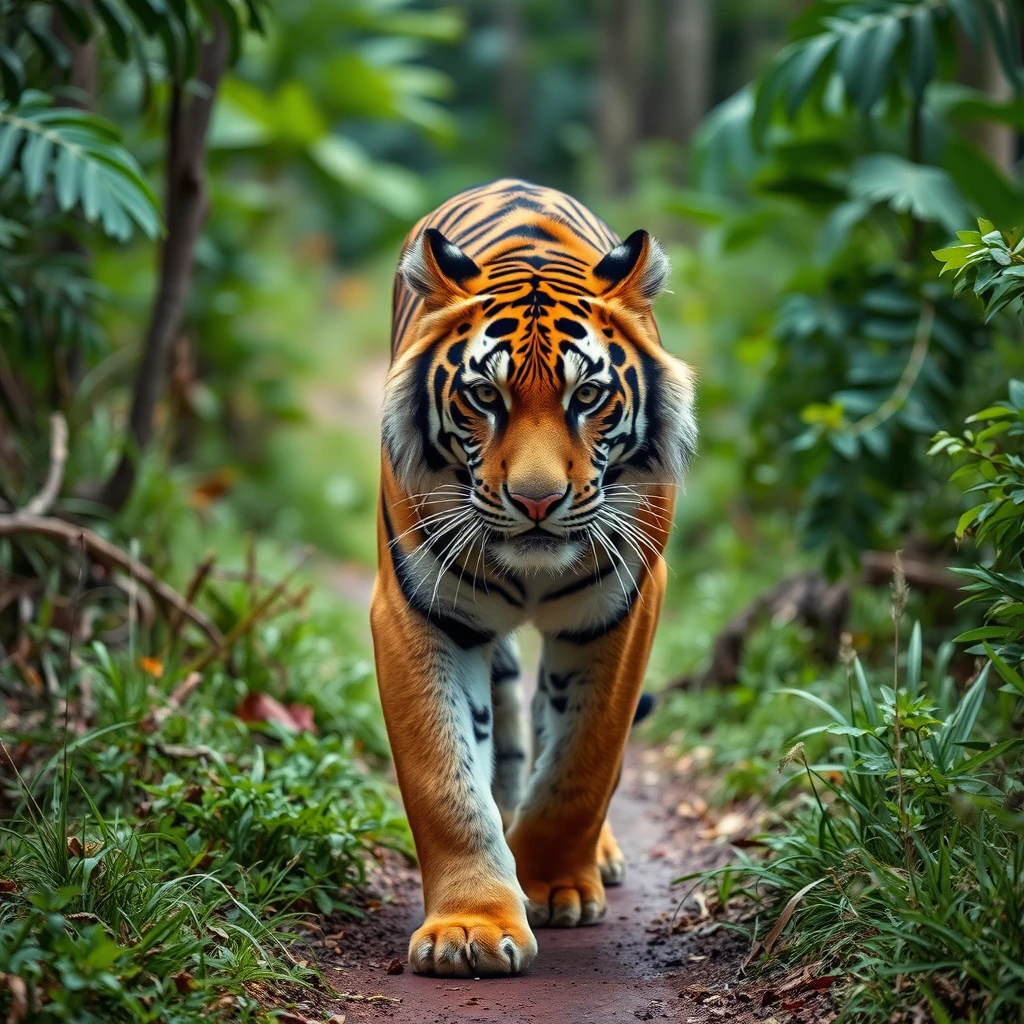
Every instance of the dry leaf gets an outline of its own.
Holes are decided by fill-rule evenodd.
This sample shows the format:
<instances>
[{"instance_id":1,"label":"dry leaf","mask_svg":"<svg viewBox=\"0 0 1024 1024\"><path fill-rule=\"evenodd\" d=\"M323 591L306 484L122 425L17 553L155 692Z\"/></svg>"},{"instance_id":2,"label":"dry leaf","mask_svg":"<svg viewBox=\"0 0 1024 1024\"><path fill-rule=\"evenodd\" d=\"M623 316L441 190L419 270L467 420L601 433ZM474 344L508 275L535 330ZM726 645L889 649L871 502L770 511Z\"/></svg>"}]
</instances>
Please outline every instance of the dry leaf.
<instances>
[{"instance_id":1,"label":"dry leaf","mask_svg":"<svg viewBox=\"0 0 1024 1024\"><path fill-rule=\"evenodd\" d=\"M220 996L204 1007L206 1014L212 1014L220 1011L233 1009L236 1005L236 997L232 994L228 993Z\"/></svg>"},{"instance_id":2,"label":"dry leaf","mask_svg":"<svg viewBox=\"0 0 1024 1024\"><path fill-rule=\"evenodd\" d=\"M785 906L776 923L766 937L763 943L756 943L741 967L745 968L759 952L770 953L779 937L791 918L800 901L815 887L825 880L824 876L805 886L792 896Z\"/></svg>"},{"instance_id":3,"label":"dry leaf","mask_svg":"<svg viewBox=\"0 0 1024 1024\"><path fill-rule=\"evenodd\" d=\"M293 1010L288 1011L284 1011L279 1014L277 1019L280 1024L317 1024L309 1018Z\"/></svg>"},{"instance_id":4,"label":"dry leaf","mask_svg":"<svg viewBox=\"0 0 1024 1024\"><path fill-rule=\"evenodd\" d=\"M81 857L84 853L84 847L80 840L76 836L72 836L67 839L67 850L70 856Z\"/></svg>"},{"instance_id":5,"label":"dry leaf","mask_svg":"<svg viewBox=\"0 0 1024 1024\"><path fill-rule=\"evenodd\" d=\"M404 962L397 958L396 958L391 961L386 970L387 974L392 975L398 975L404 973Z\"/></svg>"},{"instance_id":6,"label":"dry leaf","mask_svg":"<svg viewBox=\"0 0 1024 1024\"><path fill-rule=\"evenodd\" d=\"M287 707L266 693L250 692L236 708L235 714L244 721L252 723L278 723L290 732L316 732L312 708L307 705L292 704Z\"/></svg>"},{"instance_id":7,"label":"dry leaf","mask_svg":"<svg viewBox=\"0 0 1024 1024\"><path fill-rule=\"evenodd\" d=\"M13 881L0 879L0 893L12 893L17 891L17 884Z\"/></svg>"},{"instance_id":8,"label":"dry leaf","mask_svg":"<svg viewBox=\"0 0 1024 1024\"><path fill-rule=\"evenodd\" d=\"M839 976L829 975L825 975L810 979L807 986L817 991L823 991L829 989L835 982L839 980Z\"/></svg>"},{"instance_id":9,"label":"dry leaf","mask_svg":"<svg viewBox=\"0 0 1024 1024\"><path fill-rule=\"evenodd\" d=\"M192 991L195 987L195 982L193 976L186 971L182 971L173 977L173 982L179 994L185 995Z\"/></svg>"},{"instance_id":10,"label":"dry leaf","mask_svg":"<svg viewBox=\"0 0 1024 1024\"><path fill-rule=\"evenodd\" d=\"M699 833L700 839L726 841L736 837L749 835L754 827L754 823L748 816L736 811L731 811L723 815L717 823Z\"/></svg>"}]
</instances>

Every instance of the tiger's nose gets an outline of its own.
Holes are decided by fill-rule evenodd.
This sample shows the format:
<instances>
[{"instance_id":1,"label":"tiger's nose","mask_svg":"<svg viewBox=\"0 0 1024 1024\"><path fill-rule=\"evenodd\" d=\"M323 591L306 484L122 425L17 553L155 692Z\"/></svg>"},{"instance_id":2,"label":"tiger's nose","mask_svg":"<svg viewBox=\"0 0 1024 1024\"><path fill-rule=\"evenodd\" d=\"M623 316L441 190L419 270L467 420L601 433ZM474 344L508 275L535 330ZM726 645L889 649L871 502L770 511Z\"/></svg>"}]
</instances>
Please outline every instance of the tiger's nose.
<instances>
[{"instance_id":1,"label":"tiger's nose","mask_svg":"<svg viewBox=\"0 0 1024 1024\"><path fill-rule=\"evenodd\" d=\"M510 492L509 496L515 505L519 507L533 520L538 522L544 518L552 507L566 495L567 487L563 491L550 493L543 496L531 496Z\"/></svg>"}]
</instances>

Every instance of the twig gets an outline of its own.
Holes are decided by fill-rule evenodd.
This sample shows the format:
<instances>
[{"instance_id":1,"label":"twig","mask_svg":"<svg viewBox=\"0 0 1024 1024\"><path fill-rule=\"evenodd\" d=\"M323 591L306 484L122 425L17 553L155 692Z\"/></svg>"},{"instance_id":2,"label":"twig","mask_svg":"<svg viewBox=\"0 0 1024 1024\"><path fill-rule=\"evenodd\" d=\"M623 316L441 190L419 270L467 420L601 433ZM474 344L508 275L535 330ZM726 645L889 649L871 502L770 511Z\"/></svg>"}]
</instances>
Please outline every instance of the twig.
<instances>
[{"instance_id":1,"label":"twig","mask_svg":"<svg viewBox=\"0 0 1024 1024\"><path fill-rule=\"evenodd\" d=\"M365 994L346 992L337 992L338 997L347 1001L373 1003L393 1003L398 1004L402 1002L402 998L389 996L382 994Z\"/></svg>"},{"instance_id":2,"label":"twig","mask_svg":"<svg viewBox=\"0 0 1024 1024\"><path fill-rule=\"evenodd\" d=\"M892 418L904 405L919 376L930 345L935 315L934 306L929 302L923 302L918 322L913 345L908 361L893 392L877 409L851 424L847 432L862 436Z\"/></svg>"},{"instance_id":3,"label":"twig","mask_svg":"<svg viewBox=\"0 0 1024 1024\"><path fill-rule=\"evenodd\" d=\"M903 571L908 584L918 589L946 591L951 594L958 594L964 584L963 578L958 576L943 565L918 560L902 558ZM895 568L896 556L889 552L869 551L862 555L862 582L871 585L887 584L892 580Z\"/></svg>"},{"instance_id":4,"label":"twig","mask_svg":"<svg viewBox=\"0 0 1024 1024\"><path fill-rule=\"evenodd\" d=\"M50 510L61 488L68 454L68 429L66 421L61 413L55 411L50 418L51 434L50 462L46 479L39 493L25 505L22 512L28 515L46 515Z\"/></svg>"},{"instance_id":5,"label":"twig","mask_svg":"<svg viewBox=\"0 0 1024 1024\"><path fill-rule=\"evenodd\" d=\"M151 592L165 610L177 611L200 629L218 650L225 640L220 631L206 616L187 601L176 591L152 572L148 567L93 531L67 523L53 517L33 516L22 513L0 514L0 538L27 534L40 536L68 545L82 543L96 561L108 567L116 567L129 573Z\"/></svg>"},{"instance_id":6,"label":"twig","mask_svg":"<svg viewBox=\"0 0 1024 1024\"><path fill-rule=\"evenodd\" d=\"M249 613L237 622L217 643L194 660L186 668L187 672L200 671L242 636L249 632L252 628L284 591L291 579L312 554L314 549L310 547L305 550L297 563Z\"/></svg>"},{"instance_id":7,"label":"twig","mask_svg":"<svg viewBox=\"0 0 1024 1024\"><path fill-rule=\"evenodd\" d=\"M168 232L161 253L159 282L134 387L128 440L115 472L101 489L99 499L113 510L122 507L135 483L137 461L152 437L157 405L163 393L171 347L181 328L192 283L194 250L208 209L205 168L206 139L217 88L229 60L229 36L222 17L213 16L214 34L202 49L195 81L200 88L188 91L180 81L173 85L169 118L165 213Z\"/></svg>"},{"instance_id":8,"label":"twig","mask_svg":"<svg viewBox=\"0 0 1024 1024\"><path fill-rule=\"evenodd\" d=\"M194 601L199 591L215 564L216 554L211 550L197 566L185 592L184 599L190 604ZM170 620L168 639L164 649L162 660L166 660L178 637L183 621L183 614L176 610Z\"/></svg>"},{"instance_id":9,"label":"twig","mask_svg":"<svg viewBox=\"0 0 1024 1024\"><path fill-rule=\"evenodd\" d=\"M232 755L220 754L207 745L191 746L158 742L153 745L159 753L171 759L180 759L187 760L205 758L220 759L227 763L234 763L236 759Z\"/></svg>"}]
</instances>

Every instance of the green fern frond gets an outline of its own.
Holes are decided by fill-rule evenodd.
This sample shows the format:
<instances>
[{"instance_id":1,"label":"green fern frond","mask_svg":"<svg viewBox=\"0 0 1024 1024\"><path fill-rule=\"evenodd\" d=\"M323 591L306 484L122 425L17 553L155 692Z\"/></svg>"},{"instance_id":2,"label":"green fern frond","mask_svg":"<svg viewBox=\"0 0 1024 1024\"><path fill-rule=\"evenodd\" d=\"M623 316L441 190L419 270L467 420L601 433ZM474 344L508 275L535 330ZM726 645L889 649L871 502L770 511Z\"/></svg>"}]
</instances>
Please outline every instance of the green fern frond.
<instances>
[{"instance_id":1,"label":"green fern frond","mask_svg":"<svg viewBox=\"0 0 1024 1024\"><path fill-rule=\"evenodd\" d=\"M29 201L36 201L50 185L59 208L66 212L78 206L89 222L100 222L106 234L121 240L129 239L136 226L152 239L163 232L157 201L133 156L121 145L119 134L111 123L91 113L74 108L54 107L51 98L39 93L26 93L19 105L0 101L0 179L16 167L20 171L23 190Z\"/></svg>"}]
</instances>

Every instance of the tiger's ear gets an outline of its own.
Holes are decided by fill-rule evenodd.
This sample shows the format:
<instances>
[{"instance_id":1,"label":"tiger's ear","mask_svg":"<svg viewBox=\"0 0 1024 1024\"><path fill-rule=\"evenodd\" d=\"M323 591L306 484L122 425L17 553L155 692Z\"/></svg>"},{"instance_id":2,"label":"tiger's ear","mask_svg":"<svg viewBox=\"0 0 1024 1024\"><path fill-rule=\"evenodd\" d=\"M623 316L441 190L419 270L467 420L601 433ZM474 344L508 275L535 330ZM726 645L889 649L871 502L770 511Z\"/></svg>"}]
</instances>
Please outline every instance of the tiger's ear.
<instances>
[{"instance_id":1,"label":"tiger's ear","mask_svg":"<svg viewBox=\"0 0 1024 1024\"><path fill-rule=\"evenodd\" d=\"M424 298L429 308L439 308L452 299L465 297L468 293L464 283L480 274L480 268L458 246L451 242L436 228L426 228L417 237L405 252L400 261L398 271L410 288Z\"/></svg>"},{"instance_id":2,"label":"tiger's ear","mask_svg":"<svg viewBox=\"0 0 1024 1024\"><path fill-rule=\"evenodd\" d=\"M657 240L644 230L636 230L622 242L607 253L593 269L594 275L608 283L602 295L607 298L616 297L634 308L647 309L650 303L663 289L671 269L668 257Z\"/></svg>"}]
</instances>

